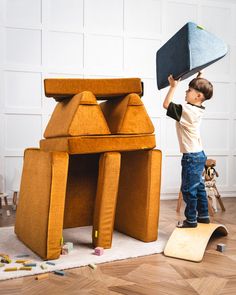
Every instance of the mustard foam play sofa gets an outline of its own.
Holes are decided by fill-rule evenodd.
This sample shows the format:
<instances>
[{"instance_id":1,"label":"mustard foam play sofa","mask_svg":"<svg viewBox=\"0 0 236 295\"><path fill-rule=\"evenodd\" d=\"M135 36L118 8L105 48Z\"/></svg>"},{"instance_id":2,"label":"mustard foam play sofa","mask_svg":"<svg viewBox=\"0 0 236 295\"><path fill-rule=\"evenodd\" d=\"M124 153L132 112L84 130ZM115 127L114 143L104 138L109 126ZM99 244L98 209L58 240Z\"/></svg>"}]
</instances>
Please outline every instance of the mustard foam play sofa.
<instances>
[{"instance_id":1,"label":"mustard foam play sofa","mask_svg":"<svg viewBox=\"0 0 236 295\"><path fill-rule=\"evenodd\" d=\"M137 77L127 79L46 79L44 83L46 96L55 98L57 104L44 133L44 138L40 142L40 148L29 148L25 150L19 198L16 215L15 232L20 240L43 259L57 259L61 252L61 240L63 233L63 228L78 227L92 225L91 244L109 249L112 245L112 235L114 228L127 235L145 242L155 241L158 236L159 202L160 196L161 168L161 151L155 149L155 141L154 128L140 97L143 89L141 80Z\"/></svg>"}]
</instances>

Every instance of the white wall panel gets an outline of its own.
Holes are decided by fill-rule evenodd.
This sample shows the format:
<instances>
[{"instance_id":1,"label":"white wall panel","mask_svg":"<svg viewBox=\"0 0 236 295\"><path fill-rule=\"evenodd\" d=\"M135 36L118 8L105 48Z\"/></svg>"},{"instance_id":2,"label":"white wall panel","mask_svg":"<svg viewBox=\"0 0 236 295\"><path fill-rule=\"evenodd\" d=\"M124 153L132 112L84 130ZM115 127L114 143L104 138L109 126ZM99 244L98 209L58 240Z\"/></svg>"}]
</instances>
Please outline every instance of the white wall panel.
<instances>
[{"instance_id":1,"label":"white wall panel","mask_svg":"<svg viewBox=\"0 0 236 295\"><path fill-rule=\"evenodd\" d=\"M175 156L167 156L163 159L162 168L162 190L163 192L167 191L171 192L176 191L176 198L181 185L181 157Z\"/></svg>"},{"instance_id":2,"label":"white wall panel","mask_svg":"<svg viewBox=\"0 0 236 295\"><path fill-rule=\"evenodd\" d=\"M125 72L126 76L136 76L144 78L156 78L156 52L160 45L160 41L156 40L150 40L130 38L125 40L125 46L124 58L125 64Z\"/></svg>"},{"instance_id":3,"label":"white wall panel","mask_svg":"<svg viewBox=\"0 0 236 295\"><path fill-rule=\"evenodd\" d=\"M39 147L39 141L41 138L41 115L20 115L10 114L6 115L6 119L5 142L5 148L7 152L14 151L22 151L28 147Z\"/></svg>"},{"instance_id":4,"label":"white wall panel","mask_svg":"<svg viewBox=\"0 0 236 295\"><path fill-rule=\"evenodd\" d=\"M236 156L234 156L233 159L233 169L231 169L235 172L234 173L232 177L232 182L235 190L236 184Z\"/></svg>"},{"instance_id":5,"label":"white wall panel","mask_svg":"<svg viewBox=\"0 0 236 295\"><path fill-rule=\"evenodd\" d=\"M83 35L74 33L56 32L49 32L48 41L48 55L47 59L48 65L50 69L58 69L58 71L65 69L68 70L74 70L78 72L83 70Z\"/></svg>"},{"instance_id":6,"label":"white wall panel","mask_svg":"<svg viewBox=\"0 0 236 295\"><path fill-rule=\"evenodd\" d=\"M5 158L6 176L6 189L7 191L11 190L15 190L18 191L20 187L20 179L22 171L23 165L23 157L7 157Z\"/></svg>"},{"instance_id":7,"label":"white wall panel","mask_svg":"<svg viewBox=\"0 0 236 295\"><path fill-rule=\"evenodd\" d=\"M41 73L24 72L10 71L5 71L4 75L5 87L5 107L20 108L41 108Z\"/></svg>"},{"instance_id":8,"label":"white wall panel","mask_svg":"<svg viewBox=\"0 0 236 295\"><path fill-rule=\"evenodd\" d=\"M203 119L202 122L201 130L203 145L205 149L205 150L216 151L220 151L227 152L229 149L229 120L221 119Z\"/></svg>"},{"instance_id":9,"label":"white wall panel","mask_svg":"<svg viewBox=\"0 0 236 295\"><path fill-rule=\"evenodd\" d=\"M114 35L123 33L123 0L85 0L85 28L86 32L94 33L109 34Z\"/></svg>"},{"instance_id":10,"label":"white wall panel","mask_svg":"<svg viewBox=\"0 0 236 295\"><path fill-rule=\"evenodd\" d=\"M120 37L105 36L93 35L88 35L85 39L85 57L84 62L85 70L85 74L94 75L104 75L119 76L123 74L123 39Z\"/></svg>"},{"instance_id":11,"label":"white wall panel","mask_svg":"<svg viewBox=\"0 0 236 295\"><path fill-rule=\"evenodd\" d=\"M126 34L132 34L132 36L144 36L145 38L150 37L157 37L162 31L162 8L161 1L155 0L148 0L144 1L140 0L125 0L124 21L124 26Z\"/></svg>"},{"instance_id":12,"label":"white wall panel","mask_svg":"<svg viewBox=\"0 0 236 295\"><path fill-rule=\"evenodd\" d=\"M142 79L142 81L144 84L144 96L143 94L142 100L149 115L149 116L154 117L160 116L162 113L162 101L160 96L160 92L157 92L156 88L157 88L156 80L152 79Z\"/></svg>"},{"instance_id":13,"label":"white wall panel","mask_svg":"<svg viewBox=\"0 0 236 295\"><path fill-rule=\"evenodd\" d=\"M82 31L83 29L83 0L49 0L49 11L48 24L50 28L63 29L74 31Z\"/></svg>"},{"instance_id":14,"label":"white wall panel","mask_svg":"<svg viewBox=\"0 0 236 295\"><path fill-rule=\"evenodd\" d=\"M228 113L231 111L232 105L231 106L232 99L232 95L233 91L232 86L230 83L215 83L211 82L214 84L213 96L210 100L206 101L204 105L205 105L207 113L213 112L214 113L218 113L220 116L220 113Z\"/></svg>"},{"instance_id":15,"label":"white wall panel","mask_svg":"<svg viewBox=\"0 0 236 295\"><path fill-rule=\"evenodd\" d=\"M176 132L176 121L170 118L167 118L165 121L164 138L165 136L165 151L168 153L175 153L175 154L179 153L179 147L178 140Z\"/></svg>"},{"instance_id":16,"label":"white wall panel","mask_svg":"<svg viewBox=\"0 0 236 295\"><path fill-rule=\"evenodd\" d=\"M235 155L236 153L236 119L234 120L233 121L233 133L232 131L233 137L233 151Z\"/></svg>"},{"instance_id":17,"label":"white wall panel","mask_svg":"<svg viewBox=\"0 0 236 295\"><path fill-rule=\"evenodd\" d=\"M41 65L41 33L39 30L19 29L7 28L5 34L6 32L6 62L10 64L35 65Z\"/></svg>"},{"instance_id":18,"label":"white wall panel","mask_svg":"<svg viewBox=\"0 0 236 295\"><path fill-rule=\"evenodd\" d=\"M6 16L7 24L12 25L24 26L26 25L31 26L40 25L41 23L41 0L9 0L11 1L6 1Z\"/></svg>"},{"instance_id":19,"label":"white wall panel","mask_svg":"<svg viewBox=\"0 0 236 295\"><path fill-rule=\"evenodd\" d=\"M222 6L218 7L214 7L214 4L210 6L202 5L201 8L201 14L202 26L206 28L207 28L207 30L215 34L219 37L225 40L227 43L231 41L230 36L231 35L232 23L231 9L227 7Z\"/></svg>"},{"instance_id":20,"label":"white wall panel","mask_svg":"<svg viewBox=\"0 0 236 295\"><path fill-rule=\"evenodd\" d=\"M198 5L197 7L196 1L186 1L181 3L181 1L175 2L177 1L164 1L166 6L165 8L166 26L166 30L168 38L168 39L173 35L185 24L190 21L197 23L197 15ZM191 3L191 2L195 2L195 3Z\"/></svg>"}]
</instances>

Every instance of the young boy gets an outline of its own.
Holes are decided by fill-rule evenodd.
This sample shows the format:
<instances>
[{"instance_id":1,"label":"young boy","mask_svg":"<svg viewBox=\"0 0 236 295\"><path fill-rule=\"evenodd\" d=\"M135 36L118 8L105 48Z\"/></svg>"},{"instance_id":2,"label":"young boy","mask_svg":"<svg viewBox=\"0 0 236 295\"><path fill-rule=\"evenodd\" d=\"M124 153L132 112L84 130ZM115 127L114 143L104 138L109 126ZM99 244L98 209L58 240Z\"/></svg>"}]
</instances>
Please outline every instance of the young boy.
<instances>
[{"instance_id":1,"label":"young boy","mask_svg":"<svg viewBox=\"0 0 236 295\"><path fill-rule=\"evenodd\" d=\"M201 72L200 74L189 83L189 87L186 91L185 101L188 103L182 105L173 103L172 100L176 89L180 80L174 80L171 74L168 78L170 87L164 101L163 106L167 111L167 115L176 120L176 127L180 150L183 154L181 162L182 168L182 179L181 190L186 206L184 214L186 218L183 222L176 225L181 228L192 228L197 227L197 222L202 223L210 223L208 211L208 202L204 183L202 175L206 158L205 154L203 150L200 135L200 123L205 109L202 105L203 102L211 98L213 94L213 86L209 81L201 77Z\"/></svg>"}]
</instances>

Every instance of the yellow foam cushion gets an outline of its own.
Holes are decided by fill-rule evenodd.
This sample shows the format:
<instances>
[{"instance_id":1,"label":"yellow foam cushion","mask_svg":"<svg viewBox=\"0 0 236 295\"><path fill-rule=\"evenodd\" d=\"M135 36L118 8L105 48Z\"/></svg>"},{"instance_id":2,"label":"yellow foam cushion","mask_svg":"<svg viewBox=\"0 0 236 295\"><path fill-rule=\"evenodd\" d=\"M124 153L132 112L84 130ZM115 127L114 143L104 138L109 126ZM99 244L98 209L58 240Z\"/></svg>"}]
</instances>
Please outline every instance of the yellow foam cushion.
<instances>
[{"instance_id":1,"label":"yellow foam cushion","mask_svg":"<svg viewBox=\"0 0 236 295\"><path fill-rule=\"evenodd\" d=\"M101 154L99 162L99 174L98 181L96 198L94 211L93 226L93 235L92 233L93 245L96 247L110 248L112 243L112 238L114 223L116 204L119 183L120 165L120 161L121 157L120 153L114 152L109 152Z\"/></svg>"},{"instance_id":2,"label":"yellow foam cushion","mask_svg":"<svg viewBox=\"0 0 236 295\"><path fill-rule=\"evenodd\" d=\"M121 169L120 173L119 190L117 200L117 204L115 222L115 228L119 231L124 233L134 238L147 242L155 241L157 239L158 227L160 196L161 172L161 160L162 158L160 150L152 150L150 151L142 151L126 152L122 153Z\"/></svg>"},{"instance_id":3,"label":"yellow foam cushion","mask_svg":"<svg viewBox=\"0 0 236 295\"><path fill-rule=\"evenodd\" d=\"M154 127L138 94L133 93L128 95L124 98L116 98L112 100L108 100L100 104L102 110L110 130L112 134L152 134L154 131Z\"/></svg>"},{"instance_id":4,"label":"yellow foam cushion","mask_svg":"<svg viewBox=\"0 0 236 295\"><path fill-rule=\"evenodd\" d=\"M122 96L132 93L142 94L142 86L140 78L127 78L105 79L70 79L45 79L44 81L45 95L48 97L54 97L58 101L64 100L66 98L71 97L75 95L84 91L90 91L99 99L109 99L113 97Z\"/></svg>"},{"instance_id":5,"label":"yellow foam cushion","mask_svg":"<svg viewBox=\"0 0 236 295\"><path fill-rule=\"evenodd\" d=\"M40 149L47 151L64 151L70 154L81 154L98 153L110 151L127 151L145 149L153 149L155 146L155 134L144 134L142 135L119 135L97 136L89 136L67 137L44 139L40 141Z\"/></svg>"},{"instance_id":6,"label":"yellow foam cushion","mask_svg":"<svg viewBox=\"0 0 236 295\"><path fill-rule=\"evenodd\" d=\"M62 235L64 208L66 189L68 162L68 157L67 153L61 152L46 152L35 149L26 149L24 156L24 163L21 182L18 205L16 213L15 232L19 239L43 259L55 259L60 256L61 248L60 243Z\"/></svg>"},{"instance_id":7,"label":"yellow foam cushion","mask_svg":"<svg viewBox=\"0 0 236 295\"><path fill-rule=\"evenodd\" d=\"M71 99L67 99L62 101L57 104L55 108L44 133L44 137L47 138L67 136L89 135L100 134L111 134L103 114L100 108L94 95L90 91L86 91L76 95Z\"/></svg>"}]
</instances>

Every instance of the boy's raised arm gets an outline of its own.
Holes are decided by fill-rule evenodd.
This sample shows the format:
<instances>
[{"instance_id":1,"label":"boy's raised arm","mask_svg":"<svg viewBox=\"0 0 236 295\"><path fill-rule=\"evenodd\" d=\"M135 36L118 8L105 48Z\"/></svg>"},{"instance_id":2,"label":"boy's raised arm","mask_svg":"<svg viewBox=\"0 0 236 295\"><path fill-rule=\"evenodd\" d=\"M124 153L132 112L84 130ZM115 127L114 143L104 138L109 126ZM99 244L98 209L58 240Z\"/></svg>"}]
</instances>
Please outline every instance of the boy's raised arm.
<instances>
[{"instance_id":1,"label":"boy's raised arm","mask_svg":"<svg viewBox=\"0 0 236 295\"><path fill-rule=\"evenodd\" d=\"M170 86L167 94L163 103L163 107L167 110L170 103L173 99L174 94L180 80L179 78L179 80L175 80L172 75L169 75L168 79L169 83Z\"/></svg>"}]
</instances>

